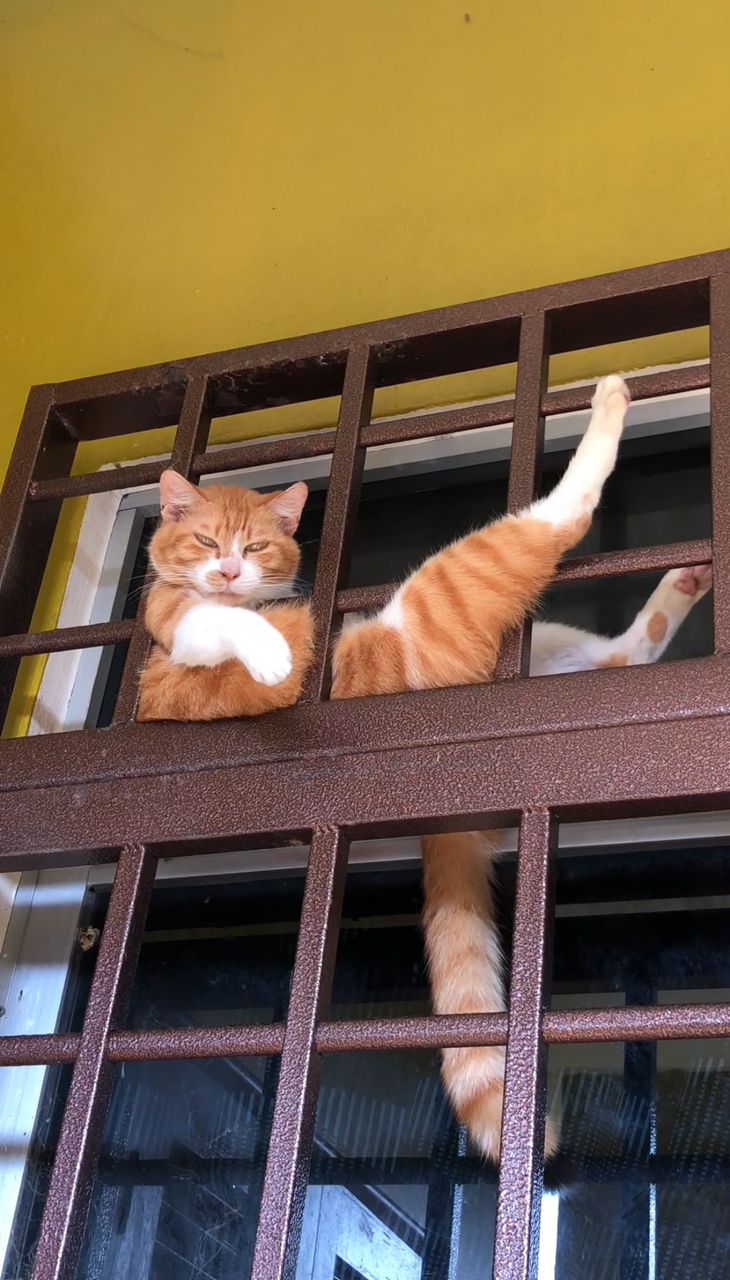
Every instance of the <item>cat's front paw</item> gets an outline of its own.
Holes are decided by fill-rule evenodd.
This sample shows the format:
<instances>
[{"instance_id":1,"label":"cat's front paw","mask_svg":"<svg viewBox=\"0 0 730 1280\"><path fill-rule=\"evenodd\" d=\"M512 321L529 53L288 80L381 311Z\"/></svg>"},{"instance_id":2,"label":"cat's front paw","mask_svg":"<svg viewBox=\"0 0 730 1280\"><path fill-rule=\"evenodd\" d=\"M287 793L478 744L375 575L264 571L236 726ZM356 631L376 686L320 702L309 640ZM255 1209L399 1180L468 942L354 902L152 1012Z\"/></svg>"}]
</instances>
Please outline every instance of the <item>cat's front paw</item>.
<instances>
[{"instance_id":1,"label":"cat's front paw","mask_svg":"<svg viewBox=\"0 0 730 1280\"><path fill-rule=\"evenodd\" d=\"M256 682L269 686L275 686L284 682L291 674L293 667L291 650L286 640L275 628L268 626L258 634L248 636L238 655L239 659Z\"/></svg>"},{"instance_id":2,"label":"cat's front paw","mask_svg":"<svg viewBox=\"0 0 730 1280\"><path fill-rule=\"evenodd\" d=\"M185 615L176 628L170 656L173 663L191 667L214 667L224 661L229 655L224 633L221 624L224 620L222 610L211 606L202 605L193 608Z\"/></svg>"},{"instance_id":3,"label":"cat's front paw","mask_svg":"<svg viewBox=\"0 0 730 1280\"><path fill-rule=\"evenodd\" d=\"M630 403L631 397L627 384L621 376L613 374L602 378L598 381L592 400L592 406L594 410L602 408L613 407L613 396L622 398L624 408ZM618 405L618 398L616 404Z\"/></svg>"}]
</instances>

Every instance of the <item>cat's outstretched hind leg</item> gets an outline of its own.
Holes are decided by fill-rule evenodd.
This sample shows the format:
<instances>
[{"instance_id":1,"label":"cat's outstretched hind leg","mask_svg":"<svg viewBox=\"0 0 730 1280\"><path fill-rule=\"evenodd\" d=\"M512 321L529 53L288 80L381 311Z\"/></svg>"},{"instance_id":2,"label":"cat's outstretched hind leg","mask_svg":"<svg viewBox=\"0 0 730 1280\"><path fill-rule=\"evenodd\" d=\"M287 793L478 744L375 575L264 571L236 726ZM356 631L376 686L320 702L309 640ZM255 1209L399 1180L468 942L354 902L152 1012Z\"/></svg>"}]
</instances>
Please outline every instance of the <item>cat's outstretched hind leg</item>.
<instances>
[{"instance_id":1,"label":"cat's outstretched hind leg","mask_svg":"<svg viewBox=\"0 0 730 1280\"><path fill-rule=\"evenodd\" d=\"M605 642L609 651L605 660L597 662L598 666L616 666L650 664L658 660L679 628L696 604L705 596L712 586L712 571L709 565L671 570L667 572L625 633L614 640Z\"/></svg>"},{"instance_id":2,"label":"cat's outstretched hind leg","mask_svg":"<svg viewBox=\"0 0 730 1280\"><path fill-rule=\"evenodd\" d=\"M614 468L630 397L626 382L618 375L609 375L598 382L592 401L593 411L586 432L561 480L547 496L533 503L523 514L546 523L566 534L566 548L576 544L585 533L600 499L604 483Z\"/></svg>"}]
</instances>

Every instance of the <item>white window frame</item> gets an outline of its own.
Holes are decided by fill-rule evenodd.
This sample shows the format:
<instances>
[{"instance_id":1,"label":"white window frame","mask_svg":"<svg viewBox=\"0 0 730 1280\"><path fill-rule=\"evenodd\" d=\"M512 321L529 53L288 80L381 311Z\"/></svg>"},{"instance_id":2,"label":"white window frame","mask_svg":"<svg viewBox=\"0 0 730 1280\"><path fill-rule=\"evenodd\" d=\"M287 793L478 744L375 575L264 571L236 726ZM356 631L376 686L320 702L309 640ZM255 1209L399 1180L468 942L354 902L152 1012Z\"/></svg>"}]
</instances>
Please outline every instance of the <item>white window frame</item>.
<instances>
[{"instance_id":1,"label":"white window frame","mask_svg":"<svg viewBox=\"0 0 730 1280\"><path fill-rule=\"evenodd\" d=\"M56 1028L73 948L78 942L79 914L88 887L111 882L114 867L102 866L0 875L0 1001L3 1035L53 1032ZM89 495L58 621L59 627L109 621L124 597L137 544L135 534L145 517L158 511L156 485ZM6 1068L0 1071L0 1270L4 1264L46 1068ZM400 472L453 469L474 460L504 461L509 457L512 424L370 448L365 461L365 477L383 479ZM49 654L36 698L29 734L60 732L83 727L107 657L100 648ZM561 827L560 850L704 842L730 837L730 814L689 814L666 818L580 823ZM260 876L273 871L304 869L307 848L289 848L162 859L157 878L180 880ZM625 439L673 433L707 425L710 408L710 391L700 390L634 403ZM223 482L265 488L304 479L313 490L327 487L330 458L318 457L203 477L201 485ZM417 838L355 842L350 853L352 864L416 864L421 857ZM549 453L573 447L585 431L589 412L552 415L546 422L545 451ZM516 832L506 833L505 853L516 849ZM9 1158L2 1155L5 1144L15 1153Z\"/></svg>"}]
</instances>

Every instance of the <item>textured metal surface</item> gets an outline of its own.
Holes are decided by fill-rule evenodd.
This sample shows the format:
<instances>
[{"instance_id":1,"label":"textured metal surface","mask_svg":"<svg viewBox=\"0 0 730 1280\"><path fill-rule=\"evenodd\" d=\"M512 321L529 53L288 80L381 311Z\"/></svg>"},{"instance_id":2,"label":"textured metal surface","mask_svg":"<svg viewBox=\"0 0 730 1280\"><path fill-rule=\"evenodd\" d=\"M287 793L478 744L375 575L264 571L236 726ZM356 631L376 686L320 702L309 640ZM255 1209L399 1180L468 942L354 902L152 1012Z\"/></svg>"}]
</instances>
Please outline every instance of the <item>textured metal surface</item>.
<instances>
[{"instance_id":1,"label":"textured metal surface","mask_svg":"<svg viewBox=\"0 0 730 1280\"><path fill-rule=\"evenodd\" d=\"M730 1037L730 1003L666 1005L547 1012L543 1019L543 1034L546 1044L618 1042ZM506 1045L508 1019L506 1014L471 1015L467 1014L395 1019L385 1018L317 1023L314 1040L317 1053L323 1054L428 1049L477 1045ZM264 1025L209 1027L175 1030L110 1032L107 1043L107 1057L114 1062L274 1056L282 1052L285 1024ZM81 1035L60 1034L56 1035L0 1037L0 1067L67 1063L76 1060Z\"/></svg>"},{"instance_id":2,"label":"textured metal surface","mask_svg":"<svg viewBox=\"0 0 730 1280\"><path fill-rule=\"evenodd\" d=\"M147 1031L119 1031L109 1034L108 1055L113 1062L185 1059L217 1057L227 1058L252 1056L257 1057L281 1054L284 1041L284 1024L213 1027Z\"/></svg>"},{"instance_id":3,"label":"textured metal surface","mask_svg":"<svg viewBox=\"0 0 730 1280\"><path fill-rule=\"evenodd\" d=\"M170 462L164 461L125 465L68 477L33 481L30 490L30 498L34 503L58 499L66 499L141 486L156 484L162 472Z\"/></svg>"},{"instance_id":4,"label":"textured metal surface","mask_svg":"<svg viewBox=\"0 0 730 1280\"><path fill-rule=\"evenodd\" d=\"M0 636L0 661L10 657L52 653L102 645L114 645L129 640L134 628L134 622L131 618L117 621L73 627L69 627L48 631L4 636Z\"/></svg>"},{"instance_id":5,"label":"textured metal surface","mask_svg":"<svg viewBox=\"0 0 730 1280\"><path fill-rule=\"evenodd\" d=\"M15 1066L28 1066L46 1064L60 1064L73 1062L77 1056L81 1037L74 1034L46 1034L40 1035L0 1036L0 1067Z\"/></svg>"},{"instance_id":6,"label":"textured metal surface","mask_svg":"<svg viewBox=\"0 0 730 1280\"><path fill-rule=\"evenodd\" d=\"M18 805L3 834L0 869L59 864L70 852L79 861L92 850L96 858L118 846L120 832L128 839L146 838L157 854L202 853L301 838L302 825L319 821L343 827L359 838L509 825L524 807L551 807L566 821L717 809L730 802L730 718L724 714L704 717L614 724L607 727L511 736L506 742L493 739L394 749L378 748L359 754L336 754L186 772L170 772L76 785L70 793L63 787L34 790L32 803ZM396 706L369 722L373 737L387 743ZM625 701L616 672L616 718L620 717ZM443 706L456 709L464 703L455 691Z\"/></svg>"},{"instance_id":7,"label":"textured metal surface","mask_svg":"<svg viewBox=\"0 0 730 1280\"><path fill-rule=\"evenodd\" d=\"M536 1259L529 1240L536 1223L544 1046L548 1043L728 1035L729 1005L543 1012L543 951L550 932L548 844L554 820L719 808L730 804L729 530L726 497L730 459L730 308L727 291L730 256L727 252L255 347L37 389L31 394L0 505L3 692L7 700L20 655L131 639L114 729L0 743L0 870L67 865L121 857L81 1035L0 1038L0 1064L75 1062L35 1263L34 1280L72 1275L115 1062L281 1054L281 1068L254 1265L256 1280L273 1280L293 1272L322 1053L508 1043L507 1091L495 1269L496 1280L526 1280ZM545 393L545 351L558 352L706 324L712 294L713 539L568 561L558 580L575 582L714 561L717 656L662 668L648 667L327 704L329 635L336 613L381 603L384 589L342 590L366 447L515 421L509 501L514 508L531 500L541 448L541 415L587 409L593 387ZM308 703L257 721L198 725L130 724L148 642L141 621L25 636L63 498L156 481L164 463L135 464L98 475L70 477L76 442L179 423L170 464L191 479L228 469L334 453L314 594L318 654ZM321 1021L332 977L348 838L514 823L522 820L510 1014L333 1023ZM205 852L308 838L313 837L287 1024L133 1032L120 1028L151 888L154 854ZM370 423L372 387L512 363L519 357L515 399ZM206 451L211 417L342 394L338 429ZM711 369L705 364L630 380L635 399L707 387ZM523 666L516 646L499 670L516 677Z\"/></svg>"},{"instance_id":8,"label":"textured metal surface","mask_svg":"<svg viewBox=\"0 0 730 1280\"><path fill-rule=\"evenodd\" d=\"M554 913L553 899L555 824L548 810L525 811L520 827L511 978L499 1186L495 1235L494 1274L501 1280L525 1280L537 1274L537 1244L539 1233L545 1117L546 1050L541 1031L545 994L545 974L550 972Z\"/></svg>"},{"instance_id":9,"label":"textured metal surface","mask_svg":"<svg viewBox=\"0 0 730 1280\"><path fill-rule=\"evenodd\" d=\"M330 998L347 861L347 842L341 830L328 829L315 831L311 844L283 1050L252 1270L252 1280L279 1280L294 1273L302 1219L319 1084L320 1062L313 1048L316 1023Z\"/></svg>"},{"instance_id":10,"label":"textured metal surface","mask_svg":"<svg viewBox=\"0 0 730 1280\"><path fill-rule=\"evenodd\" d=\"M202 374L191 377L186 387L170 462L170 467L191 480L194 457L205 449L211 420L211 398L207 377ZM135 713L138 696L139 677L149 655L151 640L144 623L144 599L153 577L151 567L148 571L142 594L142 602L138 610L130 640L114 711L114 724L120 724L132 719Z\"/></svg>"},{"instance_id":11,"label":"textured metal surface","mask_svg":"<svg viewBox=\"0 0 730 1280\"><path fill-rule=\"evenodd\" d=\"M540 411L546 387L548 366L548 332L545 313L539 312L522 318L508 489L507 509L510 514L527 508L533 499L541 467L544 438L544 417ZM523 625L510 631L503 641L495 675L498 680L528 675L531 623L527 619Z\"/></svg>"},{"instance_id":12,"label":"textured metal surface","mask_svg":"<svg viewBox=\"0 0 730 1280\"><path fill-rule=\"evenodd\" d=\"M364 447L442 436L511 422L514 414L514 398L367 423L363 426L360 439ZM195 456L190 473L198 477L221 472L326 455L333 451L335 430L322 430L223 447ZM34 501L74 497L155 484L168 461L126 465L82 475L32 481L29 498ZM706 363L627 379L634 401L708 388L710 384L710 366ZM592 385L547 393L543 398L541 410L544 416L589 409L593 389Z\"/></svg>"},{"instance_id":13,"label":"textured metal surface","mask_svg":"<svg viewBox=\"0 0 730 1280\"><path fill-rule=\"evenodd\" d=\"M318 700L327 694L329 684L328 651L332 625L335 617L337 593L347 572L361 483L365 452L359 441L361 428L370 416L373 392L373 358L369 346L352 349L348 358L324 515L312 601L315 625L313 666L307 682L305 698Z\"/></svg>"},{"instance_id":14,"label":"textured metal surface","mask_svg":"<svg viewBox=\"0 0 730 1280\"><path fill-rule=\"evenodd\" d=\"M442 744L489 742L544 735L562 735L573 730L662 721L688 722L725 713L730 707L730 658L688 659L679 669L669 664L542 678L514 682L382 697L368 701L340 700L317 707L299 707L278 716L243 723L132 725L102 734L76 733L3 742L0 751L0 791L23 792L29 798L39 789L73 786L78 807L91 783L116 781L122 795L125 780L153 775L159 779L157 806L162 811L166 803L164 777L181 773L192 780L195 773L254 766L259 777L263 765L319 765L348 770L344 757ZM0 850L11 850L19 833L11 807L0 808ZM35 814L38 834L44 830L43 813ZM343 755L341 766L334 765L333 756ZM197 833L197 823L191 823L189 835Z\"/></svg>"},{"instance_id":15,"label":"textured metal surface","mask_svg":"<svg viewBox=\"0 0 730 1280\"><path fill-rule=\"evenodd\" d=\"M29 504L29 490L33 478L69 473L76 447L55 420L50 417L50 391L45 386L31 390L6 476L0 508L0 630L7 633L21 633L29 627L61 509L60 501L37 506ZM0 665L0 728L4 720L18 669L18 659L13 659Z\"/></svg>"},{"instance_id":16,"label":"textured metal surface","mask_svg":"<svg viewBox=\"0 0 730 1280\"><path fill-rule=\"evenodd\" d=\"M82 1032L51 1173L31 1280L61 1280L74 1275L88 1207L88 1195L97 1159L114 1070L105 1053L109 1031L124 1018L155 873L155 860L140 846L130 846L121 852L103 931Z\"/></svg>"},{"instance_id":17,"label":"textured metal surface","mask_svg":"<svg viewBox=\"0 0 730 1280\"><path fill-rule=\"evenodd\" d=\"M711 354L713 371L711 393L712 530L713 552L715 563L713 578L713 600L715 652L725 654L730 652L730 501L728 495L728 478L730 474L730 265L724 272L713 278L711 286Z\"/></svg>"}]
</instances>

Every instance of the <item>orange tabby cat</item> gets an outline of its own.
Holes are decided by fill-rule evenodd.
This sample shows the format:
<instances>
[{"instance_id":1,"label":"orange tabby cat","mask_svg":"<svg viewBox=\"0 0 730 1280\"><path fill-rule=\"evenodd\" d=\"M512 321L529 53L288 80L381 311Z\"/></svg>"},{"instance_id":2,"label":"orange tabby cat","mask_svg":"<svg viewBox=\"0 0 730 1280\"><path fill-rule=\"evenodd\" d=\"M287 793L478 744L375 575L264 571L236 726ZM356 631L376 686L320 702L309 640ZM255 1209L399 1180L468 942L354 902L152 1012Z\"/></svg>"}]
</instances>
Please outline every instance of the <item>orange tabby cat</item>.
<instances>
[{"instance_id":1,"label":"orange tabby cat","mask_svg":"<svg viewBox=\"0 0 730 1280\"><path fill-rule=\"evenodd\" d=\"M311 619L306 604L287 604L255 610L260 603L287 592L298 568L298 553L293 537L307 493L304 484L267 497L240 489L212 488L200 491L169 470L161 478L162 523L151 543L151 558L158 575L146 605L146 623L157 644L142 678L139 718L191 720L257 714L294 703L311 655ZM507 517L465 537L430 558L399 588L378 616L347 627L335 647L332 697L342 698L490 681L505 632L525 618L553 577L561 555L584 536L616 457L629 397L624 381L614 375L597 384L590 424L563 478L551 493L516 516ZM425 898L424 924L434 1009L440 1013L493 1012L505 1009L499 946L494 924L489 871L500 843L498 832L439 835L423 839ZM568 670L655 660L692 604L709 586L709 571L698 569L669 573L626 636L614 642L554 624L535 624L532 661L539 671ZM505 1050L486 1048L444 1050L442 1074L454 1108L485 1156L499 1155ZM546 1149L555 1147L554 1133L547 1132Z\"/></svg>"}]
</instances>

